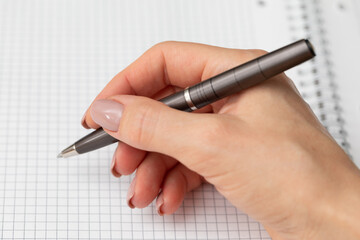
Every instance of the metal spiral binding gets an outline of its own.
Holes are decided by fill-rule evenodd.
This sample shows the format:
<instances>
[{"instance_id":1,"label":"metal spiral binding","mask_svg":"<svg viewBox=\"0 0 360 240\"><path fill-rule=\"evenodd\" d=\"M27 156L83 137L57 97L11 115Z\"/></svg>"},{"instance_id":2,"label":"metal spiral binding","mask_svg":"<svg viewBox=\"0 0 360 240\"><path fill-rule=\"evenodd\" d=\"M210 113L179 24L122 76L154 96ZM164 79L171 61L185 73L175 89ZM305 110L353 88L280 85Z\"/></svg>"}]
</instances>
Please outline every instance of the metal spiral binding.
<instances>
[{"instance_id":1,"label":"metal spiral binding","mask_svg":"<svg viewBox=\"0 0 360 240\"><path fill-rule=\"evenodd\" d=\"M337 94L336 84L335 80L336 76L332 70L331 53L329 47L322 13L319 2L320 0L283 0L287 5L288 19L290 23L290 29L293 34L293 40L304 38L309 38L316 48L317 56L306 65L305 64L298 67L297 74L299 82L297 82L301 93L304 98L309 104L322 123L334 138L348 154L350 146L346 139L347 135L344 129L344 120L341 115L340 99Z\"/></svg>"}]
</instances>

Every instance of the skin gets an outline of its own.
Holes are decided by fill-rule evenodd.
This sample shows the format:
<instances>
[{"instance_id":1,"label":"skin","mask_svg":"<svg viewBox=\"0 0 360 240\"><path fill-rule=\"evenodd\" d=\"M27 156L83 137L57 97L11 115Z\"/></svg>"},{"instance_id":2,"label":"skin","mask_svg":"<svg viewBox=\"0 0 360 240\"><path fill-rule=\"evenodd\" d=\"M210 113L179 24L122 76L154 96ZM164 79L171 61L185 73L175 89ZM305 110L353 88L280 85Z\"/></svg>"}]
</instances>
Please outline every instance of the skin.
<instances>
[{"instance_id":1,"label":"skin","mask_svg":"<svg viewBox=\"0 0 360 240\"><path fill-rule=\"evenodd\" d=\"M114 154L114 163L112 171L115 176L127 175L136 171L135 181L131 187L134 194L128 202L131 207L143 208L147 206L157 197L158 214L173 214L183 201L185 193L194 189L206 181L210 183L235 206L259 221L264 225L273 239L360 239L360 232L357 226L360 219L360 172L320 123L309 107L303 100L289 78L281 74L258 85L192 113L183 112L172 109L152 99L158 99L264 54L263 50L246 50L228 49L191 43L165 42L154 46L128 67L114 77L95 99L110 99L125 105L119 125L118 131L106 131L121 141ZM83 126L93 128L100 127L92 119L89 112L90 106L83 119Z\"/></svg>"}]
</instances>

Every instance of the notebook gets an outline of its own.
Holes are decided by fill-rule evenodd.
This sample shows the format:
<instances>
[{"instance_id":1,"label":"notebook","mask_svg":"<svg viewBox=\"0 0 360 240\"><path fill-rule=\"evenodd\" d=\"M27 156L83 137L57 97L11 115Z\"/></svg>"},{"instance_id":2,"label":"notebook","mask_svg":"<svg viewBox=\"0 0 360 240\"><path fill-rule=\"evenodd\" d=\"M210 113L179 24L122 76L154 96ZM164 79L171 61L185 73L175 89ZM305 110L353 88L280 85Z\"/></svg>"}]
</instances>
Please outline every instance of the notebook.
<instances>
[{"instance_id":1,"label":"notebook","mask_svg":"<svg viewBox=\"0 0 360 240\"><path fill-rule=\"evenodd\" d=\"M0 239L249 239L271 239L261 224L233 206L210 185L204 185L187 195L179 210L173 215L161 217L157 215L154 203L143 209L130 209L126 204L126 194L132 176L124 176L118 179L111 176L109 169L114 146L68 159L55 159L60 150L89 132L80 126L80 119L91 101L109 80L151 46L165 40L189 41L234 48L261 48L270 51L302 38L310 38L319 54L315 59L287 72L319 118L354 161L359 165L360 115L359 95L356 91L360 86L356 78L360 75L356 56L359 52L359 2L354 0L333 1L329 0L212 0L154 1L78 0L47 1L43 0L1 0L0 8Z\"/></svg>"}]
</instances>

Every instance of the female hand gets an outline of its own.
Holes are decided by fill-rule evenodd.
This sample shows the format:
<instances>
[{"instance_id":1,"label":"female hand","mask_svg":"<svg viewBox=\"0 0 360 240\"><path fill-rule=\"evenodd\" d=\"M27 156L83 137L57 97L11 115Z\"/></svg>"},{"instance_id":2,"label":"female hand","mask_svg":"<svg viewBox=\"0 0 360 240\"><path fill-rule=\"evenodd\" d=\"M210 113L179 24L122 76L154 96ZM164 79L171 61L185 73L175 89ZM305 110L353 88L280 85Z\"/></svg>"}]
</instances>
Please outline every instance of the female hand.
<instances>
[{"instance_id":1,"label":"female hand","mask_svg":"<svg viewBox=\"0 0 360 240\"><path fill-rule=\"evenodd\" d=\"M360 209L360 176L359 171L318 121L307 104L303 101L293 84L283 73L258 85L215 103L193 113L187 113L172 109L153 99L159 99L264 54L262 50L235 50L190 43L166 42L154 46L128 67L113 78L97 97L85 115L82 122L85 127L97 128L101 126L111 135L120 141L113 157L112 171L115 176L128 175L136 171L136 176L131 184L127 198L129 206L143 208L149 204L157 197L156 204L159 214L171 214L180 206L186 192L198 187L204 180L210 183L234 205L254 218L262 222L274 239L350 239L359 233L353 222L359 221Z\"/></svg>"}]
</instances>

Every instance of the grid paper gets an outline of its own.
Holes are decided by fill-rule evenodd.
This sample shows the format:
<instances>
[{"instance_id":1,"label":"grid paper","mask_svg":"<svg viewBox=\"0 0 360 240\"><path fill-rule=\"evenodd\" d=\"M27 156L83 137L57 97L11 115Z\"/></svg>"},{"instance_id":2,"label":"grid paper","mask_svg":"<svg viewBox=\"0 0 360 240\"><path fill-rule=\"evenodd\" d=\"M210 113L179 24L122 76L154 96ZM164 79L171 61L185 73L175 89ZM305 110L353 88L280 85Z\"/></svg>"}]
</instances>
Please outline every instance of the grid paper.
<instances>
[{"instance_id":1,"label":"grid paper","mask_svg":"<svg viewBox=\"0 0 360 240\"><path fill-rule=\"evenodd\" d=\"M217 10L220 5L228 12L234 7L243 11L252 7L244 1L215 2L207 9L212 15L202 12L205 1L172 2L168 1L80 1L10 0L0 2L0 201L0 239L240 239L271 239L260 224L237 210L210 186L206 185L188 194L182 206L173 216L158 217L154 203L143 209L130 209L126 203L126 194L132 176L118 179L111 176L109 169L114 146L77 157L66 159L56 159L57 153L64 147L88 132L80 126L79 121L88 104L111 78L138 57L145 50L158 42L171 39L201 42L228 46L251 45L246 37L234 34L230 28L222 30L222 35L212 34L213 28L221 29L220 14ZM248 28L243 21L236 21L237 29ZM232 19L228 18L225 23L231 23Z\"/></svg>"},{"instance_id":2,"label":"grid paper","mask_svg":"<svg viewBox=\"0 0 360 240\"><path fill-rule=\"evenodd\" d=\"M77 0L48 1L44 0L0 0L0 239L246 239L250 240L271 239L263 227L245 214L237 210L210 185L205 185L187 195L180 209L172 216L158 217L154 203L143 209L130 209L126 204L126 195L132 175L118 179L111 176L109 169L114 146L69 159L56 159L58 151L89 132L80 127L80 118L92 100L111 78L134 60L147 49L156 43L167 40L190 41L235 48L260 48L272 50L287 44L295 38L304 38L307 33L293 29L289 18L289 6L303 2L298 0L256 1L237 0L221 1L189 0L179 1L155 0L151 1ZM299 83L309 75L300 73L312 68L309 62L296 72L290 73L299 77ZM304 93L309 91L303 85Z\"/></svg>"}]
</instances>

